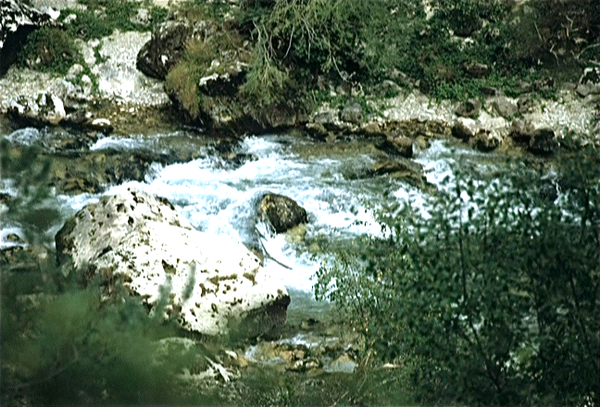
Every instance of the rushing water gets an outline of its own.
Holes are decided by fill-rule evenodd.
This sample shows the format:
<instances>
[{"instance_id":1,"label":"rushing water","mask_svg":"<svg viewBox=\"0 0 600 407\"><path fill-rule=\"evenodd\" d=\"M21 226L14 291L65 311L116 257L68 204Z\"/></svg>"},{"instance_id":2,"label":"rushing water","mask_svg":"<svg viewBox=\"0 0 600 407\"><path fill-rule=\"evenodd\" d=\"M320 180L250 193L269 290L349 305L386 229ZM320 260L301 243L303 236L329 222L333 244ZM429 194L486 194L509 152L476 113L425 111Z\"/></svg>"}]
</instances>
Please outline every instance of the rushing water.
<instances>
[{"instance_id":1,"label":"rushing water","mask_svg":"<svg viewBox=\"0 0 600 407\"><path fill-rule=\"evenodd\" d=\"M245 138L237 148L237 153L246 158L242 163L234 164L209 151L209 146L190 144L189 148L204 148L207 152L199 159L165 166L153 164L144 181L107 186L105 194L113 194L124 188L133 187L168 198L199 230L231 236L249 245L263 244L270 257L278 261L267 258L266 267L272 275L280 280L290 289L309 292L315 282L311 279L320 265L314 254L316 250L307 244L319 235L334 239L346 239L361 234L377 235L381 233L376 214L383 206L399 202L408 203L427 216L427 207L424 193L405 182L386 176L373 177L366 175L370 166L386 157L365 140L355 140L330 144L314 141L302 136L284 134ZM296 238L292 235L272 235L256 217L256 203L264 192L280 193L294 199L308 211L309 219L304 238ZM423 165L428 182L443 188L442 180L452 180L454 176L452 169L457 163L475 165L484 159L489 166L495 156L485 155L441 141L434 141L428 149L417 152L415 161ZM162 150L177 138L181 138L181 133L162 135L100 138L90 150L116 149L128 151L137 149ZM48 238L52 237L61 226L65 219L87 204L98 201L99 195L84 194L74 196L56 195L54 203L64 217L47 230ZM6 136L11 142L23 144L43 143L44 139L55 136L51 133L32 129L21 129ZM2 246L9 245L4 238L10 233L19 233L19 225L3 224ZM2 190L11 192L11 179L2 179Z\"/></svg>"}]
</instances>

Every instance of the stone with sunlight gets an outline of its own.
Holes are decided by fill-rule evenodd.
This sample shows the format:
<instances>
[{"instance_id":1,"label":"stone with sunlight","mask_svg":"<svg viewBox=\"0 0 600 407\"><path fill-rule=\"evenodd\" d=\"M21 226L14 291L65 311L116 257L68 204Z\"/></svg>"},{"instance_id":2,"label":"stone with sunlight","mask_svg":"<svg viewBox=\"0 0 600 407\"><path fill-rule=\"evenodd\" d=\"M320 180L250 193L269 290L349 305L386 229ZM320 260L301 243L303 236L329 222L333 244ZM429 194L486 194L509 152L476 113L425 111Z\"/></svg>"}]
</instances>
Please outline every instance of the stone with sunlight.
<instances>
[{"instance_id":1,"label":"stone with sunlight","mask_svg":"<svg viewBox=\"0 0 600 407\"><path fill-rule=\"evenodd\" d=\"M210 335L231 333L250 336L271 332L284 324L290 299L285 287L268 276L262 267L258 258L243 245L228 236L211 234L198 231L166 200L129 188L125 192L109 197L102 197L99 203L88 205L67 221L56 237L57 252L62 262L71 255L75 270L84 273L88 281L97 276L108 283L109 294L113 282L120 280L132 294L142 297L147 304L154 307L162 300L167 302L164 310L175 317L184 329Z\"/></svg>"}]
</instances>

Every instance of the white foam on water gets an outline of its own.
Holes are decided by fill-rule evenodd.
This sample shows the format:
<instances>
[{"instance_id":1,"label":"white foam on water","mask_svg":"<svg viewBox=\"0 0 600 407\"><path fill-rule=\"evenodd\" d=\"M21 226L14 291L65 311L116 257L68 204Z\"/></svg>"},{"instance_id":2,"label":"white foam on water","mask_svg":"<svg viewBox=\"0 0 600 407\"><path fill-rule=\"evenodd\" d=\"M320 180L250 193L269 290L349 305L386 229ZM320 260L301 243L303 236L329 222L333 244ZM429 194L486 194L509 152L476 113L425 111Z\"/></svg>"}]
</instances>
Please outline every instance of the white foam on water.
<instances>
[{"instance_id":1,"label":"white foam on water","mask_svg":"<svg viewBox=\"0 0 600 407\"><path fill-rule=\"evenodd\" d=\"M24 246L24 236L23 231L19 227L12 225L6 225L2 224L3 228L0 231L0 249L5 249L10 247L19 246ZM21 241L15 242L7 239L9 235L15 235L19 236L20 240Z\"/></svg>"},{"instance_id":2,"label":"white foam on water","mask_svg":"<svg viewBox=\"0 0 600 407\"><path fill-rule=\"evenodd\" d=\"M126 150L133 150L144 146L143 140L138 139L129 137L127 138L120 138L111 136L107 136L98 139L90 148L91 151L96 151L109 149L113 149L121 151Z\"/></svg>"},{"instance_id":3,"label":"white foam on water","mask_svg":"<svg viewBox=\"0 0 600 407\"><path fill-rule=\"evenodd\" d=\"M336 172L343 163L331 158L304 160L290 152L289 144L279 136L247 137L241 147L241 152L253 155L256 159L247 161L237 168L232 167L213 157L165 166L153 165L145 182L130 182L110 188L106 193L114 194L121 190L132 187L165 197L178 207L197 229L211 233L226 234L249 245L258 245L256 206L261 196L267 192L278 193L292 198L307 210L309 217L308 236L327 234L341 236L350 236L364 233L379 234L381 229L375 218L375 210L381 203L363 191L361 185L371 181L365 180L351 184ZM266 260L266 268L289 287L307 291L311 290L315 282L311 279L320 264L308 254L299 253L295 245L287 241L285 235L272 235L264 233L262 243L270 256L278 261ZM290 266L292 270L282 267L278 262ZM334 176L327 176L325 172L332 172Z\"/></svg>"},{"instance_id":4,"label":"white foam on water","mask_svg":"<svg viewBox=\"0 0 600 407\"><path fill-rule=\"evenodd\" d=\"M370 168L375 159L365 154L331 154L317 151L307 158L294 153L294 145L314 143L308 139L278 136L247 137L236 151L253 157L237 167L215 156L165 166L153 163L144 182L133 181L109 187L105 194L111 195L131 187L169 199L197 229L211 233L228 235L253 247L264 246L268 255L265 264L269 272L291 289L310 291L315 282L312 278L320 265L301 244L288 241L284 234L274 235L260 229L262 224L257 218L256 208L261 196L268 192L284 195L298 202L308 212L307 239L323 235L347 240L361 234L381 236L382 231L377 219L378 211L397 200L425 208L425 199L418 189L388 177L373 177L357 179L344 175ZM436 142L416 160L423 164L429 181L434 183L451 172L445 161L451 153L442 143ZM134 136L123 138L109 137L101 138L92 146L93 150L111 149L130 150L141 148L157 148L164 144L160 139L171 135L145 137ZM66 217L71 216L86 205L98 201L100 194L83 194L75 196L57 196L58 204ZM34 137L35 131L28 130L19 137Z\"/></svg>"}]
</instances>

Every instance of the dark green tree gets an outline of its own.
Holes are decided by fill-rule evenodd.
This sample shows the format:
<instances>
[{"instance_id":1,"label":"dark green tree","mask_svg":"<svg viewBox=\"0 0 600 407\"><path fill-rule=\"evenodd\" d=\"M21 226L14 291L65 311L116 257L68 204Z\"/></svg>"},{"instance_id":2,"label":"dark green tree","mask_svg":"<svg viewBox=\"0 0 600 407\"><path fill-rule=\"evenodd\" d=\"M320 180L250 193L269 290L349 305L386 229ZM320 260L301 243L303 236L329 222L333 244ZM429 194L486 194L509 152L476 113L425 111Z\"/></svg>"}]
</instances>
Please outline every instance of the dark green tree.
<instances>
[{"instance_id":1,"label":"dark green tree","mask_svg":"<svg viewBox=\"0 0 600 407\"><path fill-rule=\"evenodd\" d=\"M598 158L584 156L562 161L556 185L536 173L497 173L476 181L460 175L448 193L440 193L431 209L429 218L424 218L407 207L387 217L381 224L390 234L387 239L362 238L353 250L339 255L337 265L320 269L316 296L333 300L362 333L382 361L412 360L417 364L411 377L418 399L427 403L460 403L484 405L599 405L600 359L599 327L600 299L600 194ZM561 191L556 201L555 188Z\"/></svg>"}]
</instances>

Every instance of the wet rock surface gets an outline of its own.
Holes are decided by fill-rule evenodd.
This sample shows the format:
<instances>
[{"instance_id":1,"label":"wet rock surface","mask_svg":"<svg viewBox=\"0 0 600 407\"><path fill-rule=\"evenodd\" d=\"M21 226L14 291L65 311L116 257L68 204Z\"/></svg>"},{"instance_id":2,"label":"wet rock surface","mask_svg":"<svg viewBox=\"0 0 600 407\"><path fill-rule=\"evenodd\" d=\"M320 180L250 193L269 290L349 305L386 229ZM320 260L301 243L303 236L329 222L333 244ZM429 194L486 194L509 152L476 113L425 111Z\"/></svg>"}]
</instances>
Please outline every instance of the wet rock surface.
<instances>
[{"instance_id":1,"label":"wet rock surface","mask_svg":"<svg viewBox=\"0 0 600 407\"><path fill-rule=\"evenodd\" d=\"M260 202L258 209L259 216L263 221L267 221L270 226L274 229L276 233L282 233L292 228L308 221L306 210L293 200L285 196L272 193L268 193L263 196Z\"/></svg>"},{"instance_id":2,"label":"wet rock surface","mask_svg":"<svg viewBox=\"0 0 600 407\"><path fill-rule=\"evenodd\" d=\"M425 190L429 190L431 186L428 183L424 175L422 165L418 163L402 157L396 157L395 159L380 161L373 165L367 173L366 176L378 176L387 175L399 179L401 179L417 187Z\"/></svg>"},{"instance_id":3,"label":"wet rock surface","mask_svg":"<svg viewBox=\"0 0 600 407\"><path fill-rule=\"evenodd\" d=\"M384 140L376 144L378 148L388 153L388 154L400 156L407 158L412 158L414 153L413 146L413 140L409 137L401 135L397 134L388 134Z\"/></svg>"},{"instance_id":4,"label":"wet rock surface","mask_svg":"<svg viewBox=\"0 0 600 407\"><path fill-rule=\"evenodd\" d=\"M559 146L554 130L547 128L537 128L530 122L526 122L515 120L512 125L510 135L514 141L523 146L529 151L534 154L544 156L548 156L553 154Z\"/></svg>"}]
</instances>

